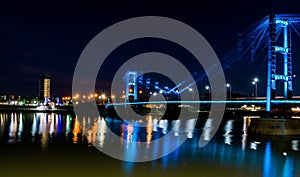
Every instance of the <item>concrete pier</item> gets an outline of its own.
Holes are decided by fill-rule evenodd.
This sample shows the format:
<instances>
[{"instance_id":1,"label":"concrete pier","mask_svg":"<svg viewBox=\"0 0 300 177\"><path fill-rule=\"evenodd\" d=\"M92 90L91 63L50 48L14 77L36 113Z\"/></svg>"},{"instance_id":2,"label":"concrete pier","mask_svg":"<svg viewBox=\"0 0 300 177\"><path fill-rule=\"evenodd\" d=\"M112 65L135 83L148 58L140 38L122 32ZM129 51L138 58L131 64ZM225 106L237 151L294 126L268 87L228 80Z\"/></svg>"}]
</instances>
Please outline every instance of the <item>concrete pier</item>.
<instances>
[{"instance_id":1,"label":"concrete pier","mask_svg":"<svg viewBox=\"0 0 300 177\"><path fill-rule=\"evenodd\" d=\"M256 119L251 119L251 122L248 128L248 133L250 134L269 135L280 135L278 136L285 135L300 135L300 119L296 119L288 118L290 119L264 118L260 118Z\"/></svg>"}]
</instances>

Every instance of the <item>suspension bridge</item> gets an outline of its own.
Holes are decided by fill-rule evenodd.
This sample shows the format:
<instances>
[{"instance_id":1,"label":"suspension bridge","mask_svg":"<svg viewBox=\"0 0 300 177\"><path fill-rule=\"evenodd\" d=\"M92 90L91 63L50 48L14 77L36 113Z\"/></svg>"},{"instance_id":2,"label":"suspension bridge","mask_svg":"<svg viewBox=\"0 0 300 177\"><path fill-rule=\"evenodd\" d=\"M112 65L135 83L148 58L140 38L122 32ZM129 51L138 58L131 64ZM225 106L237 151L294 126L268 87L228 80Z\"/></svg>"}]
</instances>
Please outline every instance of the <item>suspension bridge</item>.
<instances>
[{"instance_id":1,"label":"suspension bridge","mask_svg":"<svg viewBox=\"0 0 300 177\"><path fill-rule=\"evenodd\" d=\"M266 112L272 112L272 104L300 104L300 100L296 99L293 99L293 79L295 76L293 73L293 54L292 37L300 36L300 15L284 14L271 14L252 25L237 35L238 39L237 44L237 48L233 49L220 58L224 70L230 70L231 66L235 65L242 60L254 61L258 58L263 58L261 64L265 62L267 67L266 92L265 96L261 99L251 98L245 98L221 100L211 100L208 94L208 99L192 100L179 100L149 101L145 101L139 100L139 96L146 93L149 96L159 93L165 96L169 96L178 97L185 92L190 91L192 87L200 83L206 76L206 74L196 73L189 78L172 87L164 86L157 81L153 82L149 77L143 77L143 71L129 71L125 74L124 78L126 85L124 102L115 102L107 104L107 106L117 106L131 104L165 104L169 103L184 104L212 103L241 104L264 104ZM283 97L278 100L279 91L283 90ZM280 81L283 85L283 89L277 90ZM208 86L206 90L210 90ZM144 88L141 90L138 88Z\"/></svg>"}]
</instances>

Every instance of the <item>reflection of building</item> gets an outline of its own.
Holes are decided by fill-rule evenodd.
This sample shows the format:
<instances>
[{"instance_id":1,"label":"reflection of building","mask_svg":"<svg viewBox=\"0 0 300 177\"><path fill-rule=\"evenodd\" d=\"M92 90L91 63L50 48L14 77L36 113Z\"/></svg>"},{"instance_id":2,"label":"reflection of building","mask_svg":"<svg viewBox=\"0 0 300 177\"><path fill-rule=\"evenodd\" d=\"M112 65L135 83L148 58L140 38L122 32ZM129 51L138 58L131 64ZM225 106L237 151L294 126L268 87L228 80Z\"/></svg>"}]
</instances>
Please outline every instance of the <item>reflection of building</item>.
<instances>
[{"instance_id":1,"label":"reflection of building","mask_svg":"<svg viewBox=\"0 0 300 177\"><path fill-rule=\"evenodd\" d=\"M48 75L43 75L45 76L41 76L39 84L40 98L50 98L50 76Z\"/></svg>"}]
</instances>

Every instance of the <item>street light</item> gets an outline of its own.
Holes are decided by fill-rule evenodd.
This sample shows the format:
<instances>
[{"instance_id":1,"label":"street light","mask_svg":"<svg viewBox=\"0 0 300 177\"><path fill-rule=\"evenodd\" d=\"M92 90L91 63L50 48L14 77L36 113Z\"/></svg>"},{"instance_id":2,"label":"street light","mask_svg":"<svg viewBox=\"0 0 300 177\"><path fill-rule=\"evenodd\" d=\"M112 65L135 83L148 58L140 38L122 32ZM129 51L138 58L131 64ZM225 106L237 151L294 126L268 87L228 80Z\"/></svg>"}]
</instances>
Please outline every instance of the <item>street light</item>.
<instances>
[{"instance_id":1,"label":"street light","mask_svg":"<svg viewBox=\"0 0 300 177\"><path fill-rule=\"evenodd\" d=\"M190 87L188 90L190 93L192 97L192 100L194 100L194 97L193 88Z\"/></svg>"},{"instance_id":2,"label":"street light","mask_svg":"<svg viewBox=\"0 0 300 177\"><path fill-rule=\"evenodd\" d=\"M210 87L208 86L206 86L205 89L208 90L208 99L210 99Z\"/></svg>"},{"instance_id":3,"label":"street light","mask_svg":"<svg viewBox=\"0 0 300 177\"><path fill-rule=\"evenodd\" d=\"M255 96L257 99L257 82L259 81L258 78L254 78L252 84L255 85Z\"/></svg>"},{"instance_id":4,"label":"street light","mask_svg":"<svg viewBox=\"0 0 300 177\"><path fill-rule=\"evenodd\" d=\"M226 87L229 88L229 97L231 100L231 85L228 83L227 82Z\"/></svg>"}]
</instances>

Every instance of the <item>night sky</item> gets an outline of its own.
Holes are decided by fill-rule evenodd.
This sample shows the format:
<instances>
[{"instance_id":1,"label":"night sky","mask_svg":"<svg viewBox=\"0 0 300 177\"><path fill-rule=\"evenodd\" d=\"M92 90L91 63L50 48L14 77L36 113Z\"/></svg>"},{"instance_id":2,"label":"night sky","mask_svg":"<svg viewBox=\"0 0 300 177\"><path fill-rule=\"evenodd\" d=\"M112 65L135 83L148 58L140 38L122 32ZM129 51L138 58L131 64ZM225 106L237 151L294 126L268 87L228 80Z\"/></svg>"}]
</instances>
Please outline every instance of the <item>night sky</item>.
<instances>
[{"instance_id":1,"label":"night sky","mask_svg":"<svg viewBox=\"0 0 300 177\"><path fill-rule=\"evenodd\" d=\"M0 68L0 94L13 94L29 96L38 94L39 77L44 74L50 74L52 78L52 87L53 96L71 95L73 73L77 61L83 49L93 37L107 27L120 21L133 17L149 15L170 17L186 23L196 29L206 38L216 51L219 57L235 46L234 42L236 34L271 13L283 13L300 14L300 3L294 0L226 1L212 1L208 2L203 1L195 2L183 1L183 3L168 1L159 4L154 1L128 1L120 3L114 2L82 3L86 2L55 3L27 2L0 3L0 57L1 61ZM155 42L150 40L143 42L139 41L135 44L129 44L120 49L121 54L113 53L107 65L113 68L106 71L104 79L99 82L99 88L107 89L115 68L124 62L121 56L129 56L149 50L159 50L160 47L155 48ZM261 77L263 82L265 69L265 64L261 63L263 71L257 70L249 71L248 75L240 79L232 77L231 70L237 72L243 68L231 66L226 73L230 74L225 78L231 83L233 91L243 92L251 92L251 86L237 85L240 81L250 83L252 78L256 76ZM296 74L295 93L300 93L300 85L297 81L300 76L294 64L294 70ZM265 95L265 83L261 83L259 87L259 95ZM168 45L165 52L172 51L172 45ZM198 68L191 68L192 73ZM174 54L180 57L181 53Z\"/></svg>"}]
</instances>

